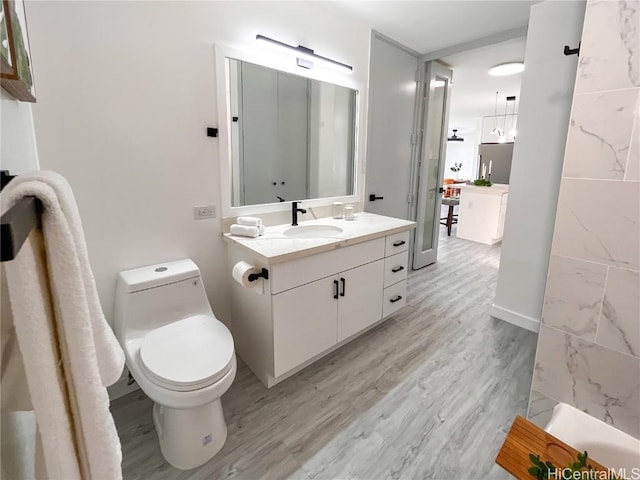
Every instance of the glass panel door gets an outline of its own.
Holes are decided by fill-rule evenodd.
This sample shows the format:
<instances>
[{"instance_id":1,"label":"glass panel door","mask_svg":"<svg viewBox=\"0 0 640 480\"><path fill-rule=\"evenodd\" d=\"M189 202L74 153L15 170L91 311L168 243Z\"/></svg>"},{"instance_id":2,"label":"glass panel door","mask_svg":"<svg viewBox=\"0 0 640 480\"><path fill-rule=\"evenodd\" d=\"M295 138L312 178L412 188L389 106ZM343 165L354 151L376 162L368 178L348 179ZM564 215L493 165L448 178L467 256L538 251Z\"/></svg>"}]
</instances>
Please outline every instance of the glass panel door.
<instances>
[{"instance_id":1,"label":"glass panel door","mask_svg":"<svg viewBox=\"0 0 640 480\"><path fill-rule=\"evenodd\" d=\"M427 62L426 67L424 105L421 130L423 141L418 170L418 202L416 236L414 244L413 269L418 269L435 262L437 258L437 252L440 221L441 199L440 186L442 181L445 158L445 145L447 132L449 91L452 75L452 71L435 62Z\"/></svg>"}]
</instances>

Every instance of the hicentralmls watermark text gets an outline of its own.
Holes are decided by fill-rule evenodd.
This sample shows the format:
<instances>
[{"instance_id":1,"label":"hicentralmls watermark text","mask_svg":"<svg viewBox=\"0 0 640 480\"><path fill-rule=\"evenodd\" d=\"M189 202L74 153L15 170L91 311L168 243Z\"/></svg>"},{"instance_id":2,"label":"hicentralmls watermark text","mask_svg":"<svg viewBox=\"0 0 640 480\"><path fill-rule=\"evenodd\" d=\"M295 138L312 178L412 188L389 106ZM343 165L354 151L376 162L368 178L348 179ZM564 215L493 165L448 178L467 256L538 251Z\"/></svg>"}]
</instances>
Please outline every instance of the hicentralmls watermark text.
<instances>
[{"instance_id":1,"label":"hicentralmls watermark text","mask_svg":"<svg viewBox=\"0 0 640 480\"><path fill-rule=\"evenodd\" d=\"M569 468L562 468L550 469L548 472L548 479L553 480L606 480L613 479L640 480L640 467L635 467L630 469L623 468L615 469L609 469L600 471L592 470L574 471Z\"/></svg>"}]
</instances>

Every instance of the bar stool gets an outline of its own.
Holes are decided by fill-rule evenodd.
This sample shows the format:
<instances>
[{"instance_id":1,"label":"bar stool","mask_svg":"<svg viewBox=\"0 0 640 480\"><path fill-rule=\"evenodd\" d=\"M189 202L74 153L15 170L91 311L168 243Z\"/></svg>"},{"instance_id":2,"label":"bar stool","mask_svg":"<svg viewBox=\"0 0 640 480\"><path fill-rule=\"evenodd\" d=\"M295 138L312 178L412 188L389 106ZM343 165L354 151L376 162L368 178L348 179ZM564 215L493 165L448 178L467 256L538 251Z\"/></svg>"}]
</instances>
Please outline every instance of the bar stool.
<instances>
[{"instance_id":1,"label":"bar stool","mask_svg":"<svg viewBox=\"0 0 640 480\"><path fill-rule=\"evenodd\" d=\"M447 235L451 237L451 228L454 223L457 224L458 222L458 215L454 213L454 207L459 205L460 201L459 197L444 197L442 200L442 205L448 206L448 211L447 216L440 219L440 224L447 227Z\"/></svg>"}]
</instances>

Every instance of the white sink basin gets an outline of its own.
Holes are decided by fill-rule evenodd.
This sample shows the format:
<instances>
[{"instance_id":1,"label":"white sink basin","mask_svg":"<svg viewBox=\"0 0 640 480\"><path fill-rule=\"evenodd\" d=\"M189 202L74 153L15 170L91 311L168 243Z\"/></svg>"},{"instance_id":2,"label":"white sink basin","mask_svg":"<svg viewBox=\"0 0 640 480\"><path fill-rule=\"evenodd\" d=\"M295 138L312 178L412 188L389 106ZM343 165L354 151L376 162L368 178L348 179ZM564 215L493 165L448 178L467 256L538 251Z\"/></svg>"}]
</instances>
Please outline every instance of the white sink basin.
<instances>
[{"instance_id":1,"label":"white sink basin","mask_svg":"<svg viewBox=\"0 0 640 480\"><path fill-rule=\"evenodd\" d=\"M552 417L544 430L581 452L586 450L589 457L606 467L615 469L626 468L627 474L631 474L633 468L640 466L640 441L629 435L567 404L559 403L554 409Z\"/></svg>"},{"instance_id":2,"label":"white sink basin","mask_svg":"<svg viewBox=\"0 0 640 480\"><path fill-rule=\"evenodd\" d=\"M339 227L330 225L304 225L302 226L296 226L288 229L283 232L284 235L291 238L300 238L309 239L316 238L335 237L339 235L343 232L343 229Z\"/></svg>"}]
</instances>

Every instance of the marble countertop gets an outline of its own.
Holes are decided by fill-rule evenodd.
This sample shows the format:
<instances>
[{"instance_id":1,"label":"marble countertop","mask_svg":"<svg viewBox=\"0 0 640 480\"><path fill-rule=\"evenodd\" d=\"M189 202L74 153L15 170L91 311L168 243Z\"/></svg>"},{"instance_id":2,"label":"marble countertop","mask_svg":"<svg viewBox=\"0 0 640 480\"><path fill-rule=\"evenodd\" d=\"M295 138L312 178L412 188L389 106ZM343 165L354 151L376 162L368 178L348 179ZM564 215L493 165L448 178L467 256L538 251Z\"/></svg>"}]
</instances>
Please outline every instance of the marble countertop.
<instances>
[{"instance_id":1,"label":"marble countertop","mask_svg":"<svg viewBox=\"0 0 640 480\"><path fill-rule=\"evenodd\" d=\"M286 236L284 232L293 227L289 224L266 227L264 235L256 238L237 236L227 233L223 235L224 240L229 243L246 249L255 256L268 265L278 263L360 243L384 236L410 230L416 226L415 222L363 212L355 214L355 220L349 221L341 219L323 218L299 222L299 226L326 225L340 227L343 231L336 236L311 238L293 238Z\"/></svg>"},{"instance_id":2,"label":"marble countertop","mask_svg":"<svg viewBox=\"0 0 640 480\"><path fill-rule=\"evenodd\" d=\"M461 192L467 192L487 194L496 195L502 195L508 193L509 189L509 184L494 184L490 187L479 186L466 184L464 185L456 185L456 188L461 188Z\"/></svg>"}]
</instances>

